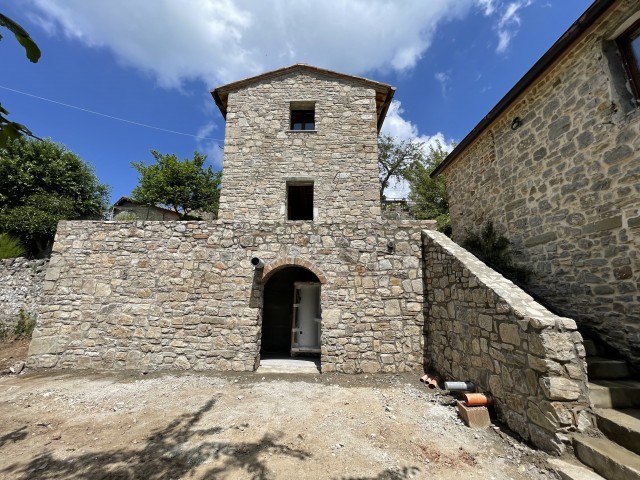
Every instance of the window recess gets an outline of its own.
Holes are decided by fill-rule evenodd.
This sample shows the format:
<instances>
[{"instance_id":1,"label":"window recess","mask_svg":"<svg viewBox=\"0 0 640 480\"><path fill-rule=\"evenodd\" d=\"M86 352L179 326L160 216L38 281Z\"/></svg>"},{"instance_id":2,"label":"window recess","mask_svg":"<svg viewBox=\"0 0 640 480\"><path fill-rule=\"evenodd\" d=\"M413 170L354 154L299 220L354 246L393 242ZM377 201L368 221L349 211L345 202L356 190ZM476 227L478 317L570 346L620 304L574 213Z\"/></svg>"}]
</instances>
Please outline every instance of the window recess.
<instances>
[{"instance_id":1,"label":"window recess","mask_svg":"<svg viewBox=\"0 0 640 480\"><path fill-rule=\"evenodd\" d=\"M290 130L295 131L315 131L315 102L306 102L296 101L290 103Z\"/></svg>"}]
</instances>

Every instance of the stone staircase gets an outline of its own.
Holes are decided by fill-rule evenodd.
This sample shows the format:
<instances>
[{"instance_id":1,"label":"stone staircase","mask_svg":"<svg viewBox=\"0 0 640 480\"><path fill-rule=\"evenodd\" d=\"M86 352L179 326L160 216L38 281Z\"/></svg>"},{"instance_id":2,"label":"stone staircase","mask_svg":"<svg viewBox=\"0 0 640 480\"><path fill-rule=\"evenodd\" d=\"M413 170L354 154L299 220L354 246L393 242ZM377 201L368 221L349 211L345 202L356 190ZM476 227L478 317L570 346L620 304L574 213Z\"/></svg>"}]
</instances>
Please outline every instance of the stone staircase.
<instances>
[{"instance_id":1,"label":"stone staircase","mask_svg":"<svg viewBox=\"0 0 640 480\"><path fill-rule=\"evenodd\" d=\"M593 480L597 479L618 480L640 480L640 378L637 372L624 361L602 346L585 337L584 344L587 355L587 364L590 394L598 428L603 435L599 438L580 434L573 435L573 445L576 458L583 464L571 463L558 459L549 461L562 480Z\"/></svg>"}]
</instances>

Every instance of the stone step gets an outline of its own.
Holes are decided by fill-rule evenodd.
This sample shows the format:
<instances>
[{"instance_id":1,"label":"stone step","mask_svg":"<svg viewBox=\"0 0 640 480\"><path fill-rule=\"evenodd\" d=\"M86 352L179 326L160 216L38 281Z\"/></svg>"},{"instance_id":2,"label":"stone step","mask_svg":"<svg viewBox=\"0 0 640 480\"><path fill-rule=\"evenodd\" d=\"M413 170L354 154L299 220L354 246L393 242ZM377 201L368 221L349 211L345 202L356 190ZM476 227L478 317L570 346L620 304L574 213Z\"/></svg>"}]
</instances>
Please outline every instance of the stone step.
<instances>
[{"instance_id":1,"label":"stone step","mask_svg":"<svg viewBox=\"0 0 640 480\"><path fill-rule=\"evenodd\" d=\"M593 406L597 408L640 408L640 382L633 380L596 380L589 383L590 396Z\"/></svg>"},{"instance_id":2,"label":"stone step","mask_svg":"<svg viewBox=\"0 0 640 480\"><path fill-rule=\"evenodd\" d=\"M606 356L607 352L606 348L600 344L595 342L589 338L583 338L583 344L585 349L586 355L590 357L597 356Z\"/></svg>"},{"instance_id":3,"label":"stone step","mask_svg":"<svg viewBox=\"0 0 640 480\"><path fill-rule=\"evenodd\" d=\"M573 444L575 453L578 459L585 464L593 469L608 480L640 480L640 456L620 446L605 438L595 438L582 435L575 435L573 438Z\"/></svg>"},{"instance_id":4,"label":"stone step","mask_svg":"<svg viewBox=\"0 0 640 480\"><path fill-rule=\"evenodd\" d=\"M547 461L551 469L555 471L561 480L605 480L604 478L590 469L583 465L578 465L556 458L552 458Z\"/></svg>"},{"instance_id":5,"label":"stone step","mask_svg":"<svg viewBox=\"0 0 640 480\"><path fill-rule=\"evenodd\" d=\"M625 360L619 359L615 359L604 357L599 357L587 357L587 366L588 376L590 380L595 379L619 379L628 378L634 376L634 372Z\"/></svg>"},{"instance_id":6,"label":"stone step","mask_svg":"<svg viewBox=\"0 0 640 480\"><path fill-rule=\"evenodd\" d=\"M598 428L610 439L616 443L633 452L640 455L640 409L628 409L624 410L606 409L594 409Z\"/></svg>"}]
</instances>

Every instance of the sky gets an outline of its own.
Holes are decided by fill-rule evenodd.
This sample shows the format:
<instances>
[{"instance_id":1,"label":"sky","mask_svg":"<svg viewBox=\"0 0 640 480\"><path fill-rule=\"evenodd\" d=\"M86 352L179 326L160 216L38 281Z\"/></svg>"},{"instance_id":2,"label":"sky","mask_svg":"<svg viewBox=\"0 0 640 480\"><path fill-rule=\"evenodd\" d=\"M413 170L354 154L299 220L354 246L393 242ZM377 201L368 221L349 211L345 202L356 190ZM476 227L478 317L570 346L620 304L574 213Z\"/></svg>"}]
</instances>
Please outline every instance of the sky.
<instances>
[{"instance_id":1,"label":"sky","mask_svg":"<svg viewBox=\"0 0 640 480\"><path fill-rule=\"evenodd\" d=\"M152 162L151 150L192 158L194 151L204 153L217 171L222 165L225 122L208 92L220 85L300 62L392 84L397 90L382 131L402 139L449 144L461 141L589 6L590 0L111 0L0 0L0 12L18 22L38 44L43 55L36 65L28 61L23 50L8 30L2 28L0 47L0 104L10 112L9 119L26 125L35 135L62 143L93 167L100 181L111 186L111 201L129 194L139 180L130 163L136 161ZM407 191L398 186L390 196L400 196Z\"/></svg>"}]
</instances>

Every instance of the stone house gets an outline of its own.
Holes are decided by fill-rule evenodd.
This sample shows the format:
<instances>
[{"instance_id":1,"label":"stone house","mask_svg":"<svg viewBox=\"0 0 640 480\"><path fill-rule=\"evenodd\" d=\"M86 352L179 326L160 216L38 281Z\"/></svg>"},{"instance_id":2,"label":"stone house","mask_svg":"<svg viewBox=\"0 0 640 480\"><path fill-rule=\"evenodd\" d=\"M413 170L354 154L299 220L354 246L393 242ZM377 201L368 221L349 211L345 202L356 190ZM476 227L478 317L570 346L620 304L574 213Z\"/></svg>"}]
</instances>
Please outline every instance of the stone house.
<instances>
[{"instance_id":1,"label":"stone house","mask_svg":"<svg viewBox=\"0 0 640 480\"><path fill-rule=\"evenodd\" d=\"M179 214L172 210L163 207L152 205L147 205L136 201L126 196L123 196L115 202L110 209L109 218L112 220L117 220L119 215L123 213L135 214L139 220L179 220Z\"/></svg>"},{"instance_id":2,"label":"stone house","mask_svg":"<svg viewBox=\"0 0 640 480\"><path fill-rule=\"evenodd\" d=\"M39 366L114 368L255 370L262 356L319 356L322 372L397 372L420 369L423 363L423 285L421 263L421 229L433 227L433 222L387 221L381 217L377 163L377 135L395 91L390 85L299 64L219 87L211 92L226 121L224 160L218 221L203 222L61 222L45 284L38 328L31 346L30 361Z\"/></svg>"},{"instance_id":3,"label":"stone house","mask_svg":"<svg viewBox=\"0 0 640 480\"><path fill-rule=\"evenodd\" d=\"M597 0L461 142L433 174L444 174L448 191L454 240L461 241L468 231L476 231L489 220L523 252L523 262L533 270L530 288L563 315L574 318L583 332L593 335L618 351L636 366L640 366L640 16L640 4L635 0Z\"/></svg>"},{"instance_id":4,"label":"stone house","mask_svg":"<svg viewBox=\"0 0 640 480\"><path fill-rule=\"evenodd\" d=\"M395 89L386 84L299 64L219 87L211 92L226 122L219 216L215 221L60 222L39 305L38 322L29 351L28 366L42 368L215 370L254 371L265 356L317 356L322 372L416 372L434 368L448 379L472 379L481 391L493 392L499 417L524 438L549 451L563 451L566 434L589 423L583 341L572 319L558 317L536 304L533 299L435 230L435 221L388 220L381 216L377 162L377 136Z\"/></svg>"}]
</instances>

